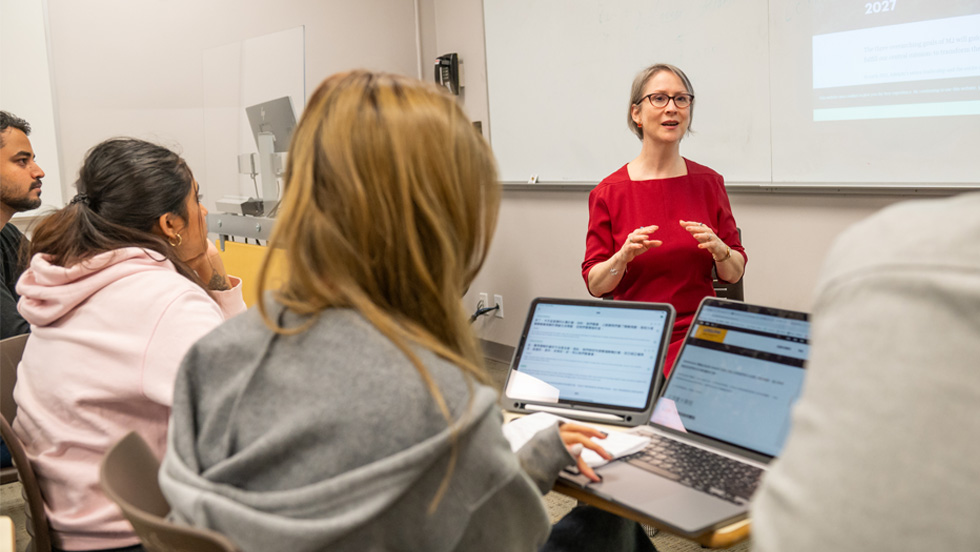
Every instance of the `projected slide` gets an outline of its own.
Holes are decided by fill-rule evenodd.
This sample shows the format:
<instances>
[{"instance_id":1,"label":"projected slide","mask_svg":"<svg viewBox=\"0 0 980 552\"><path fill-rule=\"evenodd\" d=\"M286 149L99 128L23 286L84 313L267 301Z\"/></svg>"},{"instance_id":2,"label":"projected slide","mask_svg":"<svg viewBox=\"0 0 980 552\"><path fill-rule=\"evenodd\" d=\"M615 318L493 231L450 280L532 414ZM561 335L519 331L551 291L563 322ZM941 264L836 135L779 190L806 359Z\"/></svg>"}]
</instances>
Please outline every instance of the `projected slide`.
<instances>
[{"instance_id":1,"label":"projected slide","mask_svg":"<svg viewBox=\"0 0 980 552\"><path fill-rule=\"evenodd\" d=\"M814 110L813 121L821 121L971 115L980 115L980 2L920 1L903 0L845 1L814 2L814 26L816 33L812 38Z\"/></svg>"}]
</instances>

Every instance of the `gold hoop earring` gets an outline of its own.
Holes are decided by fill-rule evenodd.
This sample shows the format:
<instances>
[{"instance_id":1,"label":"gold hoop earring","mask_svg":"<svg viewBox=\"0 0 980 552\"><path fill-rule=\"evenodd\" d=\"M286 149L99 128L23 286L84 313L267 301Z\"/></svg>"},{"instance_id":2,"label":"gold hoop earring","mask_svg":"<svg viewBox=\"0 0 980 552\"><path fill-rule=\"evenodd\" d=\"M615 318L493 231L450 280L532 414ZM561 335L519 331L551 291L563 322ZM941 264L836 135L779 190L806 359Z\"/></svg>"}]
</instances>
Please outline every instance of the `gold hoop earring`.
<instances>
[{"instance_id":1,"label":"gold hoop earring","mask_svg":"<svg viewBox=\"0 0 980 552\"><path fill-rule=\"evenodd\" d=\"M179 247L182 243L182 238L180 234L179 233L175 235L176 237L176 242L175 244L172 238L168 240L169 244L173 247Z\"/></svg>"}]
</instances>

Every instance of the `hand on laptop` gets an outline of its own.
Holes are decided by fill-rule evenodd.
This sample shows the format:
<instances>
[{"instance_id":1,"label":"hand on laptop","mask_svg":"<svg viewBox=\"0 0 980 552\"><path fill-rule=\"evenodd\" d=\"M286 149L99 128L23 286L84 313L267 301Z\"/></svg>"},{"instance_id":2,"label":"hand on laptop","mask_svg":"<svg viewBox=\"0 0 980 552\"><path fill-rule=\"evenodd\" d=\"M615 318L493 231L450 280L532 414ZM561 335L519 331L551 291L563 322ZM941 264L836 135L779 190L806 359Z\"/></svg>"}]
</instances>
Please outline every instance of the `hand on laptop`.
<instances>
[{"instance_id":1,"label":"hand on laptop","mask_svg":"<svg viewBox=\"0 0 980 552\"><path fill-rule=\"evenodd\" d=\"M602 480L585 461L581 454L582 447L589 448L607 460L612 460L612 456L591 438L605 439L607 434L600 430L589 426L566 422L559 425L559 430L562 441L576 459L578 469L584 475L594 482L598 482ZM575 445L582 445L576 448Z\"/></svg>"}]
</instances>

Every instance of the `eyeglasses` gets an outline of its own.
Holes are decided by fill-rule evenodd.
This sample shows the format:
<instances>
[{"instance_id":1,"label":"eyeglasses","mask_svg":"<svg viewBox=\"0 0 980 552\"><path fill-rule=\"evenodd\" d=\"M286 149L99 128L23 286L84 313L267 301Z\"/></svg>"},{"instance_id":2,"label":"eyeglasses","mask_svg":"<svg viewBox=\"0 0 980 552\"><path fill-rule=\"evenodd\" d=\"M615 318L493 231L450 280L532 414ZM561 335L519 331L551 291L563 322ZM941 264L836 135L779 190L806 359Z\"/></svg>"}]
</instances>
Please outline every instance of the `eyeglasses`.
<instances>
[{"instance_id":1,"label":"eyeglasses","mask_svg":"<svg viewBox=\"0 0 980 552\"><path fill-rule=\"evenodd\" d=\"M679 94L675 96L671 96L661 93L652 93L641 98L637 103L638 104L642 103L643 99L648 99L652 106L658 108L662 108L666 107L670 100L674 100L674 105L679 109L686 109L693 103L694 95L690 94Z\"/></svg>"}]
</instances>

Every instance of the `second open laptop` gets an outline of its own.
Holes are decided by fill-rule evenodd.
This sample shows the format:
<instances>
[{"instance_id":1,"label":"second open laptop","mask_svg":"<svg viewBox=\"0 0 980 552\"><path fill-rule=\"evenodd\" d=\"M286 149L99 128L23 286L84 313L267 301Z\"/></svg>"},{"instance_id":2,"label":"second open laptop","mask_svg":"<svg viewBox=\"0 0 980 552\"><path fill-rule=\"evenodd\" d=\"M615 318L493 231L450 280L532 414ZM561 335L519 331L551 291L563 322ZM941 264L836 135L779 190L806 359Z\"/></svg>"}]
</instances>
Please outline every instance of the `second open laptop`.
<instances>
[{"instance_id":1,"label":"second open laptop","mask_svg":"<svg viewBox=\"0 0 980 552\"><path fill-rule=\"evenodd\" d=\"M789 432L792 407L802 389L805 361L809 351L809 320L805 313L707 297L700 305L672 371L662 391L649 424L633 430L653 439L643 452L598 469L603 482L593 484L580 476L562 475L564 481L584 487L587 492L660 523L676 533L693 537L746 517L750 499L768 463L778 455Z\"/></svg>"},{"instance_id":2,"label":"second open laptop","mask_svg":"<svg viewBox=\"0 0 980 552\"><path fill-rule=\"evenodd\" d=\"M645 423L651 415L675 314L670 304L616 301L537 298L531 304L520 340L512 361L504 389L503 401L506 408L519 412L545 411L572 418L617 425L632 426Z\"/></svg>"}]
</instances>

